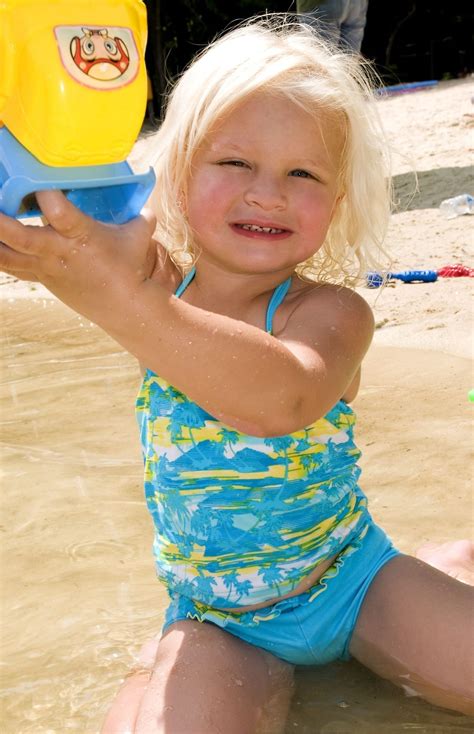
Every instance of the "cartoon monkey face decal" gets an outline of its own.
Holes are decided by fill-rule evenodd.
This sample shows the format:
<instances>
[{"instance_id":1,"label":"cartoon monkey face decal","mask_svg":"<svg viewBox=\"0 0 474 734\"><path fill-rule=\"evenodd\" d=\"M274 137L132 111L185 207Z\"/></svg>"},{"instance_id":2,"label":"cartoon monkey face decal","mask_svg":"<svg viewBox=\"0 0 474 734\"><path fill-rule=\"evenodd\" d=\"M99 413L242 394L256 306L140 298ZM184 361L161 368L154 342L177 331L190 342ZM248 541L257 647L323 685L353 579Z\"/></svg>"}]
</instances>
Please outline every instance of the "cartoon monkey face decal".
<instances>
[{"instance_id":1,"label":"cartoon monkey face decal","mask_svg":"<svg viewBox=\"0 0 474 734\"><path fill-rule=\"evenodd\" d=\"M111 80L122 76L129 66L130 60L127 46L120 37L111 38L108 33L108 29L97 30L84 28L82 37L75 36L71 42L70 48L72 58L79 69L90 77L100 80Z\"/></svg>"},{"instance_id":2,"label":"cartoon monkey face decal","mask_svg":"<svg viewBox=\"0 0 474 734\"><path fill-rule=\"evenodd\" d=\"M99 89L113 89L130 83L136 76L139 66L139 57L132 31L128 28L87 26L58 26L54 30L62 62L68 72L75 80L84 85Z\"/></svg>"}]
</instances>

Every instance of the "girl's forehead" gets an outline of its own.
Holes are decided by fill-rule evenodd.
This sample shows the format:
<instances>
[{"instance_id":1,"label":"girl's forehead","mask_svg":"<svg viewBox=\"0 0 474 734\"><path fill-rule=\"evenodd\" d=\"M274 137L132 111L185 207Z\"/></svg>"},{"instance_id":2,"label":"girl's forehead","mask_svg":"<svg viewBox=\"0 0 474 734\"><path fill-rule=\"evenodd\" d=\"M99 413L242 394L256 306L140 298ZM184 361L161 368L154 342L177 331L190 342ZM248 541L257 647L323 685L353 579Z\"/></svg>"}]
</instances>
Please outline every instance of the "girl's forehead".
<instances>
[{"instance_id":1,"label":"girl's forehead","mask_svg":"<svg viewBox=\"0 0 474 734\"><path fill-rule=\"evenodd\" d=\"M215 132L237 129L244 125L251 126L257 121L266 123L266 129L270 129L279 124L291 124L310 127L320 123L327 117L323 109L316 110L311 114L301 106L297 104L285 96L267 93L253 95L242 101L217 120L213 127Z\"/></svg>"},{"instance_id":2,"label":"girl's forehead","mask_svg":"<svg viewBox=\"0 0 474 734\"><path fill-rule=\"evenodd\" d=\"M238 153L247 150L253 146L266 148L277 145L289 151L308 148L318 149L322 146L327 153L335 155L342 150L345 134L342 117L314 104L310 112L283 95L260 94L252 96L237 105L212 125L208 131L201 147L210 150L217 150L222 147Z\"/></svg>"}]
</instances>

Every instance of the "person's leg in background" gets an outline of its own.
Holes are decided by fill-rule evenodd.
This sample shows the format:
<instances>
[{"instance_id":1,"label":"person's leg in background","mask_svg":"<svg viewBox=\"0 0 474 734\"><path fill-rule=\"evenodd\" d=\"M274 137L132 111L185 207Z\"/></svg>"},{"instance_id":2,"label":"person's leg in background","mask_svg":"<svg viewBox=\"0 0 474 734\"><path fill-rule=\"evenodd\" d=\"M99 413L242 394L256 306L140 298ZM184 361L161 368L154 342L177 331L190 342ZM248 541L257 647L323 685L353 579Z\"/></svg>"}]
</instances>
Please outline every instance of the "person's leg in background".
<instances>
[{"instance_id":1,"label":"person's leg in background","mask_svg":"<svg viewBox=\"0 0 474 734\"><path fill-rule=\"evenodd\" d=\"M330 0L319 2L315 0L297 0L297 12L301 21L315 28L328 40L338 45L341 34L341 18L344 13L344 7L350 0Z\"/></svg>"},{"instance_id":2,"label":"person's leg in background","mask_svg":"<svg viewBox=\"0 0 474 734\"><path fill-rule=\"evenodd\" d=\"M332 42L355 52L359 52L361 47L366 23L368 0L322 0L318 2L314 0L297 0L297 12L300 17L301 21L318 29L322 35Z\"/></svg>"},{"instance_id":3,"label":"person's leg in background","mask_svg":"<svg viewBox=\"0 0 474 734\"><path fill-rule=\"evenodd\" d=\"M340 43L342 47L346 46L354 52L360 52L362 44L366 24L368 4L368 0L350 0L346 3L346 15L341 24L340 37Z\"/></svg>"}]
</instances>

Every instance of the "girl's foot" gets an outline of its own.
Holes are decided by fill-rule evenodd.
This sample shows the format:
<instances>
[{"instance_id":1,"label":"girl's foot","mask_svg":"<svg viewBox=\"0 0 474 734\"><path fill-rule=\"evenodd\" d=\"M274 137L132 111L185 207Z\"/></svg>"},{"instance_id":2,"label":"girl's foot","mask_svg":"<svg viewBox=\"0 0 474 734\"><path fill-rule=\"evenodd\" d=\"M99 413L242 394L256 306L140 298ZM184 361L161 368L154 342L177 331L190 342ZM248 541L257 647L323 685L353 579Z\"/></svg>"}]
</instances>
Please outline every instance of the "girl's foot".
<instances>
[{"instance_id":1,"label":"girl's foot","mask_svg":"<svg viewBox=\"0 0 474 734\"><path fill-rule=\"evenodd\" d=\"M417 558L466 584L474 586L474 543L469 540L458 540L440 544L428 543L422 546L416 550L415 555Z\"/></svg>"}]
</instances>

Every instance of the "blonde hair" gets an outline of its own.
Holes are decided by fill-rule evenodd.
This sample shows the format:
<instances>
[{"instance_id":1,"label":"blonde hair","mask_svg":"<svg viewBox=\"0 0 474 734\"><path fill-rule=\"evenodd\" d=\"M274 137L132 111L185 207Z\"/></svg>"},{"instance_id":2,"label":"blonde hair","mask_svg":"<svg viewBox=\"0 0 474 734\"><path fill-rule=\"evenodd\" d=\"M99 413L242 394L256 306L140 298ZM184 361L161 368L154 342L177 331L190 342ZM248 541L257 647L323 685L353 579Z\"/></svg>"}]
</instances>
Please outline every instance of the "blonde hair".
<instances>
[{"instance_id":1,"label":"blonde hair","mask_svg":"<svg viewBox=\"0 0 474 734\"><path fill-rule=\"evenodd\" d=\"M316 254L296 268L297 274L308 279L355 285L369 270L383 270L384 249L382 245L390 214L390 185L387 147L377 112L372 81L376 78L369 64L360 57L332 46L309 27L292 21L279 13L249 20L217 39L198 55L180 78L169 97L163 122L155 136L153 165L158 180L151 203L158 220L156 236L169 252L175 263L185 272L195 260L197 255L183 206L194 154L211 128L251 95L266 93L282 95L314 116L323 113L330 114L345 127L345 143L340 174L340 190L344 195L337 209L322 247Z\"/></svg>"}]
</instances>

